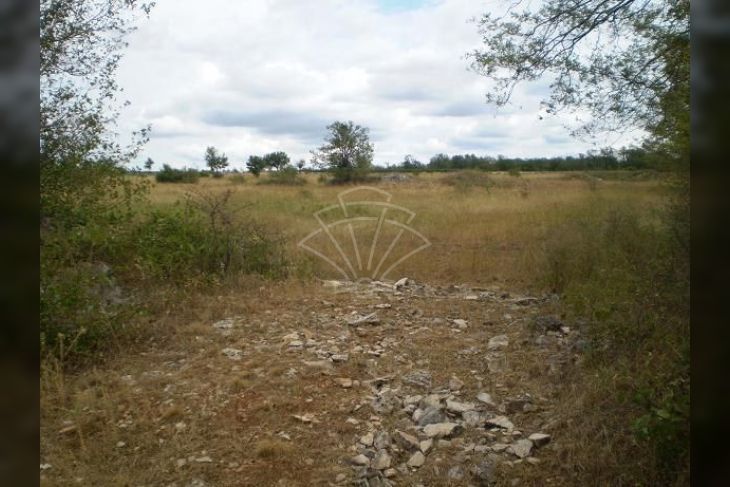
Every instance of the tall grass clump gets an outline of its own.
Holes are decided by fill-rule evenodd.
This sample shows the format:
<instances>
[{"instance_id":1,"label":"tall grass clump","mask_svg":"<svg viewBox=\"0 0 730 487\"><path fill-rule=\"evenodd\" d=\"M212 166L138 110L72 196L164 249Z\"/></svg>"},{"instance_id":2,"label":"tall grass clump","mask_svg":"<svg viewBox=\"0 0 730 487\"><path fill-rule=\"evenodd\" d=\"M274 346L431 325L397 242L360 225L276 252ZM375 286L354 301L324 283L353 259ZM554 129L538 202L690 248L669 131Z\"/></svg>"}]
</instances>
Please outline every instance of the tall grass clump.
<instances>
[{"instance_id":1,"label":"tall grass clump","mask_svg":"<svg viewBox=\"0 0 730 487\"><path fill-rule=\"evenodd\" d=\"M689 270L687 216L677 209L687 207L680 204L649 215L625 203L601 204L599 200L592 200L590 206L575 208L548 231L543 246L541 276L543 283L562 296L568 318L575 323L582 323L578 330L586 341L584 369L577 377L581 394L575 398L577 411L566 427L565 435L572 438L568 448L578 481L591 484L685 485L689 475Z\"/></svg>"}]
</instances>

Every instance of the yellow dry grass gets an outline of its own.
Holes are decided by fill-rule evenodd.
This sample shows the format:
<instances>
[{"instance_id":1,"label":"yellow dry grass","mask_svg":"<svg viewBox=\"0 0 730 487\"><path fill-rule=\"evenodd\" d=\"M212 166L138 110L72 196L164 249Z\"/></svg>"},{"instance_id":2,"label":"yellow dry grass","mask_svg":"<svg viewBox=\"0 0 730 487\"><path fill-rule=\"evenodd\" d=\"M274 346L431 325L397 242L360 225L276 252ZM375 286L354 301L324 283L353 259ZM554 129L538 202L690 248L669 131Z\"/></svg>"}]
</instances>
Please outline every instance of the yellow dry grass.
<instances>
[{"instance_id":1,"label":"yellow dry grass","mask_svg":"<svg viewBox=\"0 0 730 487\"><path fill-rule=\"evenodd\" d=\"M618 203L641 207L644 214L648 215L664 201L661 180L605 180L581 173L524 173L519 178L503 173L489 173L491 187L445 184L454 173L423 173L400 183L379 182L366 184L393 194L391 202L416 212L416 216L410 226L424 235L432 243L430 247L406 260L387 277L394 279L404 275L432 283L468 282L474 284L501 282L520 287L533 285L534 266L541 253L540 240L551 227L565 219L571 208L590 205L598 212L613 204ZM153 184L150 198L153 205L167 206L181 200L189 193L220 193L232 190L231 206L245 208L242 213L250 215L284 235L290 255L305 262L317 277L338 277L338 273L329 266L297 247L297 242L317 228L313 213L337 202L337 194L354 186L334 186L320 183L316 174L307 174L307 185L295 186L258 185L255 178L248 176L244 184L233 184L228 178L216 179L202 178L198 184Z\"/></svg>"}]
</instances>

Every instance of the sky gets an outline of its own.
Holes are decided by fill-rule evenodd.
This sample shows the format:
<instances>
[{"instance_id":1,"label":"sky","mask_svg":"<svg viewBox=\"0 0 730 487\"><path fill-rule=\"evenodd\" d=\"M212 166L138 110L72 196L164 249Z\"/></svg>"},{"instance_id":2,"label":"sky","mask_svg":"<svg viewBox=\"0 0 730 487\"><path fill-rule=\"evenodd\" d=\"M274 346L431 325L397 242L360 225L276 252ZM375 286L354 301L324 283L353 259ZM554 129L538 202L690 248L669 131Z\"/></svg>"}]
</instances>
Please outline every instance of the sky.
<instances>
[{"instance_id":1,"label":"sky","mask_svg":"<svg viewBox=\"0 0 730 487\"><path fill-rule=\"evenodd\" d=\"M588 141L571 138L569 127L575 125L575 115L547 116L539 103L549 95L549 79L518 86L508 107L487 106L485 98L491 82L470 69L466 54L481 46L477 26L471 19L498 7L499 0L245 0L158 0L148 19L140 19L117 72L124 98L130 102L118 120L121 135L151 124L151 137L133 166L151 157L159 168L164 162L174 167L204 167L205 148L212 145L227 155L232 168L243 169L249 156L282 150L294 161L311 159L311 152L323 144L327 125L337 120L353 122L369 128L376 164L399 163L409 154L426 163L436 153L521 157L571 155L609 145L618 147L630 143L630 134L619 139Z\"/></svg>"}]
</instances>

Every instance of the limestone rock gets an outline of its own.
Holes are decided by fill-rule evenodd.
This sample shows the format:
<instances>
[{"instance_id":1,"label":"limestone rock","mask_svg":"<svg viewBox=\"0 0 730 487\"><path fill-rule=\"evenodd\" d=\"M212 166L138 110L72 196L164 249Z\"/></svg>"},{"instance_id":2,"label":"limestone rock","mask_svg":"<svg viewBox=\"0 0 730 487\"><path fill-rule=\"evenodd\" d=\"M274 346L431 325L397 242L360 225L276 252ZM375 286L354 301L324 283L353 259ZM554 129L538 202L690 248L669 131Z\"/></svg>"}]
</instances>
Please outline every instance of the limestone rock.
<instances>
[{"instance_id":1,"label":"limestone rock","mask_svg":"<svg viewBox=\"0 0 730 487\"><path fill-rule=\"evenodd\" d=\"M533 433L527 438L533 442L534 446L538 448L547 444L551 441L551 436L547 434L543 433Z\"/></svg>"},{"instance_id":2,"label":"limestone rock","mask_svg":"<svg viewBox=\"0 0 730 487\"><path fill-rule=\"evenodd\" d=\"M496 416L496 417L488 419L485 421L487 427L497 427L509 430L515 429L513 423L505 416Z\"/></svg>"},{"instance_id":3,"label":"limestone rock","mask_svg":"<svg viewBox=\"0 0 730 487\"><path fill-rule=\"evenodd\" d=\"M520 458L524 458L530 455L530 453L533 447L533 443L528 439L522 439L517 441L510 446L508 450L515 455Z\"/></svg>"},{"instance_id":4,"label":"limestone rock","mask_svg":"<svg viewBox=\"0 0 730 487\"><path fill-rule=\"evenodd\" d=\"M498 335L491 338L488 343L487 350L498 350L506 348L509 344L509 340L507 335Z\"/></svg>"},{"instance_id":5,"label":"limestone rock","mask_svg":"<svg viewBox=\"0 0 730 487\"><path fill-rule=\"evenodd\" d=\"M403 382L420 387L427 389L431 388L432 381L432 377L430 372L423 370L415 370L405 374L402 378Z\"/></svg>"},{"instance_id":6,"label":"limestone rock","mask_svg":"<svg viewBox=\"0 0 730 487\"><path fill-rule=\"evenodd\" d=\"M390 468L391 464L391 457L385 449L380 449L377 453L375 457L372 462L372 467L378 470L384 470Z\"/></svg>"},{"instance_id":7,"label":"limestone rock","mask_svg":"<svg viewBox=\"0 0 730 487\"><path fill-rule=\"evenodd\" d=\"M411 456L407 462L407 466L409 467L416 468L421 467L425 462L425 458L424 454L419 451L415 453Z\"/></svg>"},{"instance_id":8,"label":"limestone rock","mask_svg":"<svg viewBox=\"0 0 730 487\"><path fill-rule=\"evenodd\" d=\"M463 427L456 423L436 423L426 425L423 429L425 435L430 438L448 438L459 434L463 431Z\"/></svg>"}]
</instances>

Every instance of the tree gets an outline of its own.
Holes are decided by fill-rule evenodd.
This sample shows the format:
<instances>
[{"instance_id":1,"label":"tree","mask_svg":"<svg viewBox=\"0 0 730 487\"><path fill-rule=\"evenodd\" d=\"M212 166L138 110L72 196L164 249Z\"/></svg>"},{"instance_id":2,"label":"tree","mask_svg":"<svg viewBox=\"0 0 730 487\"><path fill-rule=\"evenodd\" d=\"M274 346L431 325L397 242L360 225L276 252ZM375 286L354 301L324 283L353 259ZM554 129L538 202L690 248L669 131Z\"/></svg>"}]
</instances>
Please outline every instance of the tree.
<instances>
[{"instance_id":1,"label":"tree","mask_svg":"<svg viewBox=\"0 0 730 487\"><path fill-rule=\"evenodd\" d=\"M279 171L285 168L290 162L288 155L284 152L279 151L270 153L264 156L263 161L264 159L265 166L273 169Z\"/></svg>"},{"instance_id":2,"label":"tree","mask_svg":"<svg viewBox=\"0 0 730 487\"><path fill-rule=\"evenodd\" d=\"M144 168L148 171L151 171L154 165L154 161L149 157L148 157L144 164Z\"/></svg>"},{"instance_id":3,"label":"tree","mask_svg":"<svg viewBox=\"0 0 730 487\"><path fill-rule=\"evenodd\" d=\"M412 155L408 154L405 157L402 163L401 162L401 167L405 170L416 170L424 168L424 164L414 158Z\"/></svg>"},{"instance_id":4,"label":"tree","mask_svg":"<svg viewBox=\"0 0 730 487\"><path fill-rule=\"evenodd\" d=\"M297 169L301 172L303 170L306 163L304 159L300 159L296 164Z\"/></svg>"},{"instance_id":5,"label":"tree","mask_svg":"<svg viewBox=\"0 0 730 487\"><path fill-rule=\"evenodd\" d=\"M550 114L564 110L586 110L593 116L575 132L594 134L601 131L635 127L648 130L656 147L688 159L689 111L689 0L545 0L535 9L516 9L522 2L518 1L502 16L484 15L479 23L485 47L471 54L474 69L496 82L496 89L487 95L488 101L503 105L509 101L516 84L537 79L548 75L552 80L550 97L542 101Z\"/></svg>"},{"instance_id":6,"label":"tree","mask_svg":"<svg viewBox=\"0 0 730 487\"><path fill-rule=\"evenodd\" d=\"M147 139L149 126L133 134L129 145L122 145L112 128L120 112L116 99L120 90L114 78L126 37L135 29L133 23L140 12L148 15L153 4L132 0L40 0L40 118L39 123L41 216L55 219L57 224L77 225L91 218L100 218L130 207L130 196L141 194L145 189L125 177L123 165L135 156Z\"/></svg>"},{"instance_id":7,"label":"tree","mask_svg":"<svg viewBox=\"0 0 730 487\"><path fill-rule=\"evenodd\" d=\"M371 168L374 149L369 140L369 130L359 125L355 125L352 121L344 122L337 121L327 126L329 134L325 139L326 143L313 153L314 161L318 166L328 168L334 172L335 182L352 182L364 179Z\"/></svg>"},{"instance_id":8,"label":"tree","mask_svg":"<svg viewBox=\"0 0 730 487\"><path fill-rule=\"evenodd\" d=\"M251 155L246 164L248 171L252 173L255 177L259 177L261 171L265 169L266 164L263 158L259 156Z\"/></svg>"},{"instance_id":9,"label":"tree","mask_svg":"<svg viewBox=\"0 0 730 487\"><path fill-rule=\"evenodd\" d=\"M228 160L227 156L223 153L219 153L212 145L206 148L205 159L207 165L210 169L213 174L218 174L224 169L228 166Z\"/></svg>"}]
</instances>

